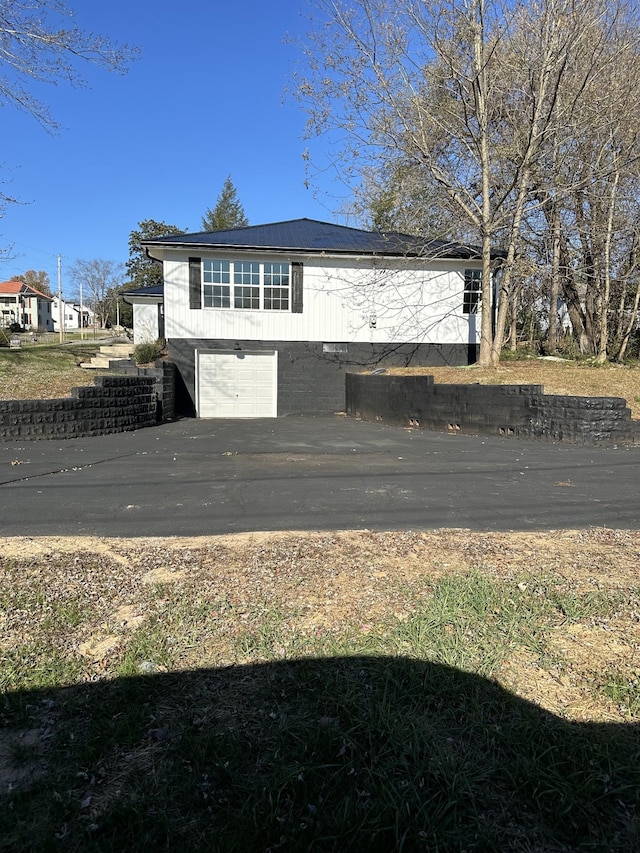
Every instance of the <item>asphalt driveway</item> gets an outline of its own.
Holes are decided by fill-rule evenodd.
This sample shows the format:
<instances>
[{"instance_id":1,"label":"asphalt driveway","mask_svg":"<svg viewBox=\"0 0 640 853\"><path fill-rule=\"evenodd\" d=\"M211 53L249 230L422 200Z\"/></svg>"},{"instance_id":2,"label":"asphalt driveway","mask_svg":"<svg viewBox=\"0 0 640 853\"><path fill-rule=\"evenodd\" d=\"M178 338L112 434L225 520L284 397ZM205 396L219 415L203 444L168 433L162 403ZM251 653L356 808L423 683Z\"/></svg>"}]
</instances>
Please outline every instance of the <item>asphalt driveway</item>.
<instances>
[{"instance_id":1,"label":"asphalt driveway","mask_svg":"<svg viewBox=\"0 0 640 853\"><path fill-rule=\"evenodd\" d=\"M632 528L640 527L640 448L600 449L409 430L329 415L253 420L186 420L134 432L94 438L0 444L0 535L192 536L248 531L358 529L430 529L452 527L486 530L577 528L596 526Z\"/></svg>"}]
</instances>

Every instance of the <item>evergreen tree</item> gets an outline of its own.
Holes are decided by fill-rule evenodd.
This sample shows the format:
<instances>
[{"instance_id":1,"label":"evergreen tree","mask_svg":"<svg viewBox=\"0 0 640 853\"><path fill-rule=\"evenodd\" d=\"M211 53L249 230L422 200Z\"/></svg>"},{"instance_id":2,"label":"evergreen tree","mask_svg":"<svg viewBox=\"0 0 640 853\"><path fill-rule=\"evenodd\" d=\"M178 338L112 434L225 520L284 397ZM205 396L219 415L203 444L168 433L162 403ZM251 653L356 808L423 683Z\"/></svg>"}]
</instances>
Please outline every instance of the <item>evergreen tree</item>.
<instances>
[{"instance_id":1,"label":"evergreen tree","mask_svg":"<svg viewBox=\"0 0 640 853\"><path fill-rule=\"evenodd\" d=\"M129 260L125 263L132 287L139 288L162 284L163 280L163 269L162 264L151 259L147 256L141 245L142 240L177 234L185 234L184 230L172 225L150 219L141 221L138 225L138 229L131 232L129 239Z\"/></svg>"},{"instance_id":2,"label":"evergreen tree","mask_svg":"<svg viewBox=\"0 0 640 853\"><path fill-rule=\"evenodd\" d=\"M247 226L249 223L242 206L237 197L237 191L231 180L232 176L228 175L213 209L207 209L202 221L203 229L207 231L212 231Z\"/></svg>"}]
</instances>

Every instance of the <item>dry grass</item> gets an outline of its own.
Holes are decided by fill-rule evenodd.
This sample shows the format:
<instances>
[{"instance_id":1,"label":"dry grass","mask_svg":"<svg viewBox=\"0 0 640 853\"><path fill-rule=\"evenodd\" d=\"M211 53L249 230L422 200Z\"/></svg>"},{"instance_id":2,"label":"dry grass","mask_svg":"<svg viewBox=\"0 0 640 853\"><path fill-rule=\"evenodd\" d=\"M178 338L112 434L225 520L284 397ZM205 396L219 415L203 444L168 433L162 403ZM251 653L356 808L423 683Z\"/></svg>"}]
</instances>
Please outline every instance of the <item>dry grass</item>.
<instances>
[{"instance_id":1,"label":"dry grass","mask_svg":"<svg viewBox=\"0 0 640 853\"><path fill-rule=\"evenodd\" d=\"M18 649L43 632L43 616L50 632L52 612L71 608L74 619L55 635L57 649L77 671L73 680L86 681L115 677L131 664L132 637L153 623L166 624L165 634L172 635L175 648L169 654L162 642L163 666L178 670L244 663L322 652L325 639L345 634L380 636L391 624L400 625L422 607L440 581L474 573L520 597L537 585L566 599L615 598L619 605L610 612L589 611L575 619L559 611L546 629L539 625L546 652L541 657L524 646L505 656L491 676L510 690L566 719L601 722L628 720L629 710L593 688L611 669L630 679L636 678L640 636L637 568L640 561L640 532L596 530L537 533L478 533L460 530L429 532L340 532L332 534L249 534L188 540L0 539L0 585L6 590L4 615L0 612L0 649ZM247 645L247 635L258 636L277 612L278 637L257 647ZM10 687L26 687L19 677ZM24 675L33 678L33 665Z\"/></svg>"},{"instance_id":2,"label":"dry grass","mask_svg":"<svg viewBox=\"0 0 640 853\"><path fill-rule=\"evenodd\" d=\"M0 539L0 720L0 833L6 850L115 851L141 849L248 851L283 850L456 850L530 853L599 849L619 853L640 849L640 743L636 724L640 719L639 533L597 529L526 534L476 534L466 531L248 534L187 540Z\"/></svg>"},{"instance_id":3,"label":"dry grass","mask_svg":"<svg viewBox=\"0 0 640 853\"><path fill-rule=\"evenodd\" d=\"M546 394L566 394L584 396L611 396L625 398L634 418L640 418L640 368L636 366L609 364L599 367L590 364L571 361L558 361L541 358L513 360L506 357L498 369L475 367L397 368L389 369L388 373L427 373L433 375L437 383L524 384L543 384Z\"/></svg>"},{"instance_id":4,"label":"dry grass","mask_svg":"<svg viewBox=\"0 0 640 853\"><path fill-rule=\"evenodd\" d=\"M101 375L101 371L87 370L79 367L81 362L88 361L98 351L99 343L61 346L54 345L38 346L14 350L0 347L0 399L8 400L27 399L53 399L71 396L72 388L92 385L94 376Z\"/></svg>"}]
</instances>

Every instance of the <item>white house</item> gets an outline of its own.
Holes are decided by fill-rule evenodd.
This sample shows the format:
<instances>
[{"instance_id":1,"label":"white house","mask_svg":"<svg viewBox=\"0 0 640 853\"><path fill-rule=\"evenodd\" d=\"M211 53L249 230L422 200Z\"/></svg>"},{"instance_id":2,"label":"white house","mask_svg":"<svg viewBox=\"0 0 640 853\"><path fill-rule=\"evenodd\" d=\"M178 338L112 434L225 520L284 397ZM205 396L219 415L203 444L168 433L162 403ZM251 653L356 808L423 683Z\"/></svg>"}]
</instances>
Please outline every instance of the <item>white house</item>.
<instances>
[{"instance_id":1,"label":"white house","mask_svg":"<svg viewBox=\"0 0 640 853\"><path fill-rule=\"evenodd\" d=\"M478 248L442 241L429 242L404 234L371 232L307 219L143 240L148 255L164 264L164 329L169 357L177 366L183 393L182 408L201 417L271 417L288 413L341 410L344 406L344 373L393 365L469 364L476 360L480 336L481 259ZM145 297L131 291L128 301Z\"/></svg>"},{"instance_id":2,"label":"white house","mask_svg":"<svg viewBox=\"0 0 640 853\"><path fill-rule=\"evenodd\" d=\"M13 322L28 330L53 331L52 309L51 307L52 299L31 286L21 281L12 280L0 283L0 327L10 327Z\"/></svg>"},{"instance_id":3,"label":"white house","mask_svg":"<svg viewBox=\"0 0 640 853\"><path fill-rule=\"evenodd\" d=\"M86 328L92 323L93 312L85 305L81 307L79 303L71 303L61 299L61 304L55 295L52 301L52 314L54 330L59 332L60 304L62 305L63 326L66 331L72 331L81 328Z\"/></svg>"}]
</instances>

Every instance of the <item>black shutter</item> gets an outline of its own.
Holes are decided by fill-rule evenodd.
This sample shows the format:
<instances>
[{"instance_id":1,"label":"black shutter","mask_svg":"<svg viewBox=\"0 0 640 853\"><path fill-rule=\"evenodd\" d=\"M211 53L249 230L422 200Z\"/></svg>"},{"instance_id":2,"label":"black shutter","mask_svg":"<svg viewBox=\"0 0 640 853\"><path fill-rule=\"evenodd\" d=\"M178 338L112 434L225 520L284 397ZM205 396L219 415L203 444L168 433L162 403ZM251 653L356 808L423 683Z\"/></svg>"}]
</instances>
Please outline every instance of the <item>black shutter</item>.
<instances>
[{"instance_id":1,"label":"black shutter","mask_svg":"<svg viewBox=\"0 0 640 853\"><path fill-rule=\"evenodd\" d=\"M199 309L202 307L201 284L201 258L197 257L189 257L188 261L189 267L189 305L190 309Z\"/></svg>"},{"instance_id":2,"label":"black shutter","mask_svg":"<svg viewBox=\"0 0 640 853\"><path fill-rule=\"evenodd\" d=\"M303 262L291 262L291 309L292 313L303 313Z\"/></svg>"}]
</instances>

